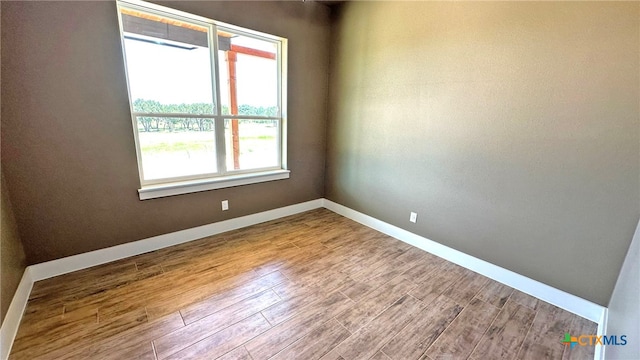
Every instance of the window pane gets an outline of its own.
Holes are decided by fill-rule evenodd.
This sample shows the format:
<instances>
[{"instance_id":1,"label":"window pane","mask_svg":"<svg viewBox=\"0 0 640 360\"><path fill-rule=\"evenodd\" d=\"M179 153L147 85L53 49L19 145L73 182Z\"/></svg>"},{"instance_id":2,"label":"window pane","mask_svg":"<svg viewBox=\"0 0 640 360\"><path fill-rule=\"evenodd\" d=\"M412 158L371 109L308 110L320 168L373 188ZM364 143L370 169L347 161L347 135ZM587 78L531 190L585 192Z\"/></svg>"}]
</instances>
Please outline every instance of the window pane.
<instances>
[{"instance_id":1,"label":"window pane","mask_svg":"<svg viewBox=\"0 0 640 360\"><path fill-rule=\"evenodd\" d=\"M189 176L213 173L217 172L214 128L213 119L144 117L137 116L139 143L145 180Z\"/></svg>"},{"instance_id":2,"label":"window pane","mask_svg":"<svg viewBox=\"0 0 640 360\"><path fill-rule=\"evenodd\" d=\"M124 9L122 15L124 38L124 45L133 110L137 112L168 113L214 114L211 72L211 56L208 43L208 28L194 24L170 19L155 15Z\"/></svg>"},{"instance_id":3,"label":"window pane","mask_svg":"<svg viewBox=\"0 0 640 360\"><path fill-rule=\"evenodd\" d=\"M226 163L227 171L275 167L279 166L279 120L225 120Z\"/></svg>"},{"instance_id":4,"label":"window pane","mask_svg":"<svg viewBox=\"0 0 640 360\"><path fill-rule=\"evenodd\" d=\"M118 1L121 23L121 33L124 52L142 185L149 185L222 176L228 173L281 168L283 140L282 128L281 87L280 51L286 52L286 40L238 28L229 29L224 25L186 14L163 10L160 6L147 8L142 4L128 4Z\"/></svg>"},{"instance_id":5,"label":"window pane","mask_svg":"<svg viewBox=\"0 0 640 360\"><path fill-rule=\"evenodd\" d=\"M223 114L242 115L269 116L273 117L279 116L278 101L277 43L240 35L225 31L218 31L220 89Z\"/></svg>"}]
</instances>

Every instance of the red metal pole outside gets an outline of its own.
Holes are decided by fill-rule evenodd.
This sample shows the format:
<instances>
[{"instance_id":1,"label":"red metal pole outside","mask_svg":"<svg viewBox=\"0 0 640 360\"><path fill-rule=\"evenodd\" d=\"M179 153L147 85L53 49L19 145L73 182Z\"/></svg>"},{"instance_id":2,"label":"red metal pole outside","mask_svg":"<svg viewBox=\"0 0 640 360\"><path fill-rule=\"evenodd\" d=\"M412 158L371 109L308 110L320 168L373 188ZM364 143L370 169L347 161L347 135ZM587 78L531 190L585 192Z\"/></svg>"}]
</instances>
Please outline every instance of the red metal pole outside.
<instances>
[{"instance_id":1,"label":"red metal pole outside","mask_svg":"<svg viewBox=\"0 0 640 360\"><path fill-rule=\"evenodd\" d=\"M236 70L237 52L229 50L226 53L228 67L229 79L230 105L230 110L232 115L238 115L237 93L236 74ZM240 169L239 154L240 156L239 132L238 119L231 119L232 142L234 165L234 169L236 170Z\"/></svg>"}]
</instances>

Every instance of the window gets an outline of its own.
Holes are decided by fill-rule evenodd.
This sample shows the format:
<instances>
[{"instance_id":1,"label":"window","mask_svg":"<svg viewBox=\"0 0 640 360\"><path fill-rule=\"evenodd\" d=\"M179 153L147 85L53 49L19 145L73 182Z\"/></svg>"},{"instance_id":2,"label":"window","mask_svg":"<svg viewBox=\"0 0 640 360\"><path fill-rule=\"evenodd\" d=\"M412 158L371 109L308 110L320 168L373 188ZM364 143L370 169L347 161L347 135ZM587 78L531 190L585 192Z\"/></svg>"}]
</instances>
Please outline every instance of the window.
<instances>
[{"instance_id":1,"label":"window","mask_svg":"<svg viewBox=\"0 0 640 360\"><path fill-rule=\"evenodd\" d=\"M241 28L143 2L117 2L141 185L140 198L144 199L287 178L290 172L286 168L286 110L285 101L286 67L286 39Z\"/></svg>"}]
</instances>

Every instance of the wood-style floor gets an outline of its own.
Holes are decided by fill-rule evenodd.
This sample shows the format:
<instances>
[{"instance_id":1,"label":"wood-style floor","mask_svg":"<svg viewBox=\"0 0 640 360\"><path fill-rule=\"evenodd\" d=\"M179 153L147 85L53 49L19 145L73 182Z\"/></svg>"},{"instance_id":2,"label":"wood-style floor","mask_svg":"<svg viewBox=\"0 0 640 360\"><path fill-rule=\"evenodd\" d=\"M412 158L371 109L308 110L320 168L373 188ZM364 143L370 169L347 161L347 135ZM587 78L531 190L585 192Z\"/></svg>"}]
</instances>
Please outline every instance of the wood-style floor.
<instances>
[{"instance_id":1,"label":"wood-style floor","mask_svg":"<svg viewBox=\"0 0 640 360\"><path fill-rule=\"evenodd\" d=\"M577 346L571 349L560 342L565 334L596 334L595 324L326 210L321 209L191 242L42 281L35 284L9 359L327 359L536 359L593 359L593 348Z\"/></svg>"}]
</instances>

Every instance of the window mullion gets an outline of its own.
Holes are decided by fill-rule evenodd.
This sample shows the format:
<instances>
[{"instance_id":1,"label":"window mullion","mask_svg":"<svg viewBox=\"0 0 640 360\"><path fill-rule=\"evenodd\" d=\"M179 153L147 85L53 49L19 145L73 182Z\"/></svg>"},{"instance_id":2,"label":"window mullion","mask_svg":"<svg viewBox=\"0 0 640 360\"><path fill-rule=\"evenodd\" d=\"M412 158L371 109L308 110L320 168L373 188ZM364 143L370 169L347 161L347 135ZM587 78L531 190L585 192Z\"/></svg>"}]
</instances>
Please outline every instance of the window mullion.
<instances>
[{"instance_id":1,"label":"window mullion","mask_svg":"<svg viewBox=\"0 0 640 360\"><path fill-rule=\"evenodd\" d=\"M280 167L284 169L288 168L287 159L287 122L287 85L286 87L288 76L288 52L287 40L283 39L277 43L278 53L277 84L279 113L280 117L279 126L278 156Z\"/></svg>"},{"instance_id":2,"label":"window mullion","mask_svg":"<svg viewBox=\"0 0 640 360\"><path fill-rule=\"evenodd\" d=\"M215 129L217 164L218 169L220 174L224 174L227 172L226 165L226 152L224 128L224 119L221 117L216 117L215 122L214 120Z\"/></svg>"},{"instance_id":3,"label":"window mullion","mask_svg":"<svg viewBox=\"0 0 640 360\"><path fill-rule=\"evenodd\" d=\"M220 83L218 80L220 75L219 71L218 44L217 26L213 25L210 25L210 35L211 62L212 70L211 68L213 93L215 97L215 101L216 117L214 121L215 133L216 159L218 171L221 175L227 173L226 164L226 150L224 132L224 119L221 118L222 112L221 98L219 85Z\"/></svg>"}]
</instances>

